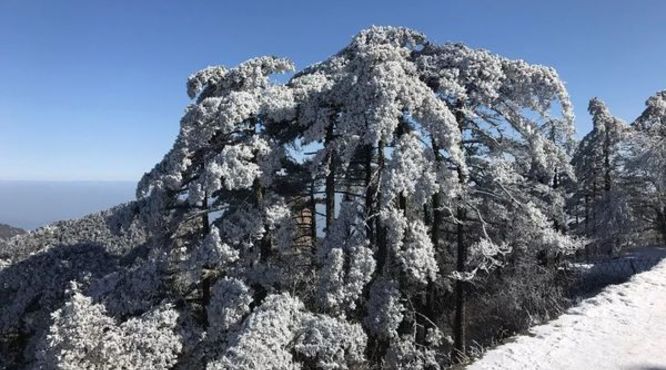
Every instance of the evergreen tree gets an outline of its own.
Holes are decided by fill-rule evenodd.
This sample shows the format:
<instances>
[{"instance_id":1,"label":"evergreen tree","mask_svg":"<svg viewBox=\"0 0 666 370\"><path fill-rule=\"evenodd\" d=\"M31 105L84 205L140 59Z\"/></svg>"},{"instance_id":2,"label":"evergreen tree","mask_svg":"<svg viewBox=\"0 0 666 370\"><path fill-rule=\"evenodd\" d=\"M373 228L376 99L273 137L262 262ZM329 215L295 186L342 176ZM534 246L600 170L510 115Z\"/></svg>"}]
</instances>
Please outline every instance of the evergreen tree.
<instances>
[{"instance_id":1,"label":"evergreen tree","mask_svg":"<svg viewBox=\"0 0 666 370\"><path fill-rule=\"evenodd\" d=\"M630 137L628 161L626 165L627 191L635 215L642 228L639 230L643 236L645 232L654 231L661 239L661 243L666 242L666 91L660 91L646 101L646 108L632 125L634 129Z\"/></svg>"},{"instance_id":2,"label":"evergreen tree","mask_svg":"<svg viewBox=\"0 0 666 370\"><path fill-rule=\"evenodd\" d=\"M575 168L578 186L573 199L572 213L577 216L576 232L589 238L592 243L587 247L592 250L611 252L620 248L630 240L623 240L626 235L630 233L631 217L623 188L623 149L627 128L626 124L612 115L603 102L594 97L589 104L588 110L592 116L593 130L582 139L571 162Z\"/></svg>"}]
</instances>

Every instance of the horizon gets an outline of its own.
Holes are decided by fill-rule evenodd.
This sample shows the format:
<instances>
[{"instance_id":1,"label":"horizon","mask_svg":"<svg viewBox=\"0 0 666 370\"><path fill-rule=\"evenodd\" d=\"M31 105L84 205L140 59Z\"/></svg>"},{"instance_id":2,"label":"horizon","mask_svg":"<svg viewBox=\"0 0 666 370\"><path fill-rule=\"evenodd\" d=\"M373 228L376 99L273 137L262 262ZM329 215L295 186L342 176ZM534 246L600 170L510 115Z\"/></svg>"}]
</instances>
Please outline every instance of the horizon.
<instances>
[{"instance_id":1,"label":"horizon","mask_svg":"<svg viewBox=\"0 0 666 370\"><path fill-rule=\"evenodd\" d=\"M123 184L131 183L136 185L137 181L131 180L102 180L70 179L41 180L37 179L0 179L0 183L57 183L80 183L84 184L89 183L97 183L112 184L116 183Z\"/></svg>"},{"instance_id":2,"label":"horizon","mask_svg":"<svg viewBox=\"0 0 666 370\"><path fill-rule=\"evenodd\" d=\"M130 181L46 181L0 180L0 224L5 224L27 230L32 230L58 221L75 219L116 206L134 199L134 193L137 183Z\"/></svg>"},{"instance_id":3,"label":"horizon","mask_svg":"<svg viewBox=\"0 0 666 370\"><path fill-rule=\"evenodd\" d=\"M335 2L323 13L316 4L298 1L281 4L260 1L242 4L140 2L91 3L81 0L66 3L9 0L0 4L0 40L9 56L0 60L0 133L0 179L16 181L136 181L166 154L176 137L183 110L189 104L184 85L188 75L211 64L231 66L258 55L277 55L293 59L299 70L333 54L346 45L354 34L374 24L403 26L417 29L434 42L460 42L511 58L554 67L565 82L575 108L577 135L579 139L591 129L591 120L586 110L589 99L596 96L606 102L611 112L629 123L640 114L648 97L665 88L662 62L666 57L666 49L660 47L660 35L666 34L666 2L651 0L631 4L615 0L601 4L569 0L555 3L456 1L439 2L417 1L405 7L396 2Z\"/></svg>"}]
</instances>

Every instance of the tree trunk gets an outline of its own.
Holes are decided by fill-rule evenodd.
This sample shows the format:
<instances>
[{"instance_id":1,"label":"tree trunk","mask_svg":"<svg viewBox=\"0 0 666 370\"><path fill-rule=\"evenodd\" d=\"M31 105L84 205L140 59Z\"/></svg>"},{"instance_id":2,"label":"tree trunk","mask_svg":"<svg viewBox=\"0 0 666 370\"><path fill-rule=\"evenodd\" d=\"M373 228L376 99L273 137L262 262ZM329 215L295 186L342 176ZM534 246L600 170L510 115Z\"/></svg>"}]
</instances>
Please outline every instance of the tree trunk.
<instances>
[{"instance_id":1,"label":"tree trunk","mask_svg":"<svg viewBox=\"0 0 666 370\"><path fill-rule=\"evenodd\" d=\"M378 215L378 205L381 201L381 197L379 193L379 176L384 164L383 151L383 144L380 140L378 147L377 164L377 168L373 172L373 166L374 148L370 143L366 149L365 178L366 189L365 198L365 215L367 235L377 263L371 282L364 289L364 294L367 300L369 298L370 287L376 279L382 275L384 266L386 259L386 246L384 233L382 231ZM381 361L385 354L389 344L387 340L379 338L375 336L371 336L368 341L367 352L369 357L376 361Z\"/></svg>"},{"instance_id":2,"label":"tree trunk","mask_svg":"<svg viewBox=\"0 0 666 370\"><path fill-rule=\"evenodd\" d=\"M455 318L454 321L454 358L459 362L464 359L466 352L466 319L465 315L466 307L466 282L457 279L455 288L456 296ZM457 208L456 217L458 221L457 230L457 256L456 271L462 274L466 273L467 246L465 245L464 232L465 209L462 203L463 200L461 196L460 203ZM463 105L461 101L456 104L455 116L462 135L464 132L464 116L462 111ZM461 167L458 167L457 171L458 175L459 184L464 188L466 184L466 179ZM461 149L464 153L464 147L461 141Z\"/></svg>"},{"instance_id":3,"label":"tree trunk","mask_svg":"<svg viewBox=\"0 0 666 370\"><path fill-rule=\"evenodd\" d=\"M260 260L262 263L267 261L272 254L272 239L269 231L267 230L264 234L259 242L260 254ZM253 183L252 188L253 186L255 205L259 208L263 200L264 194L264 190L262 187L258 178L256 178ZM258 123L256 120L254 124L255 133L258 127ZM255 150L254 154L255 162L257 157L257 153Z\"/></svg>"},{"instance_id":4,"label":"tree trunk","mask_svg":"<svg viewBox=\"0 0 666 370\"><path fill-rule=\"evenodd\" d=\"M404 194L402 192L399 196L399 206L400 210L403 212L403 215L407 216L407 200Z\"/></svg>"},{"instance_id":5,"label":"tree trunk","mask_svg":"<svg viewBox=\"0 0 666 370\"><path fill-rule=\"evenodd\" d=\"M610 154L610 139L609 134L607 129L605 132L604 148L603 146L604 152L604 188L607 193L611 190L611 177Z\"/></svg>"},{"instance_id":6,"label":"tree trunk","mask_svg":"<svg viewBox=\"0 0 666 370\"><path fill-rule=\"evenodd\" d=\"M436 255L440 255L443 251L440 243L441 239L441 226L443 222L443 216L441 208L441 193L438 191L431 196L432 205L431 234L431 239ZM436 310L435 305L436 291L434 283L430 281L427 288L424 314L433 320ZM433 138L432 142L432 146L436 163L436 167L438 170L442 159L437 144ZM428 213L426 212L425 218L428 219ZM443 268L440 265L440 270Z\"/></svg>"},{"instance_id":7,"label":"tree trunk","mask_svg":"<svg viewBox=\"0 0 666 370\"><path fill-rule=\"evenodd\" d=\"M260 258L261 262L266 262L272 254L272 242L270 233L267 229L259 243L260 251ZM255 198L255 203L258 208L263 200L263 190L260 184L258 179L255 179L253 186Z\"/></svg>"},{"instance_id":8,"label":"tree trunk","mask_svg":"<svg viewBox=\"0 0 666 370\"><path fill-rule=\"evenodd\" d=\"M457 279L455 289L456 295L455 308L454 331L454 339L455 359L459 361L463 360L466 352L466 303L466 282ZM456 216L459 221L457 228L457 257L456 270L460 273L464 273L466 269L467 248L464 242L464 226L462 221L465 217L465 212L462 207L458 207Z\"/></svg>"},{"instance_id":9,"label":"tree trunk","mask_svg":"<svg viewBox=\"0 0 666 370\"><path fill-rule=\"evenodd\" d=\"M202 319L203 327L206 328L209 326L209 323L207 315L207 308L210 302L211 296L210 289L211 291L211 283L212 277L204 271L202 278L201 289Z\"/></svg>"},{"instance_id":10,"label":"tree trunk","mask_svg":"<svg viewBox=\"0 0 666 370\"><path fill-rule=\"evenodd\" d=\"M373 179L372 162L374 149L373 149L372 145L368 145L366 153L365 176L366 193L365 196L365 212L367 236L372 248L377 245L374 221L374 207L376 188L374 185Z\"/></svg>"},{"instance_id":11,"label":"tree trunk","mask_svg":"<svg viewBox=\"0 0 666 370\"><path fill-rule=\"evenodd\" d=\"M433 245L435 251L440 251L440 228L443 221L443 217L441 209L441 196L439 191L432 195L432 217L431 238ZM433 138L432 145L437 168L439 168L441 160L441 153L439 152L439 148L437 144Z\"/></svg>"},{"instance_id":12,"label":"tree trunk","mask_svg":"<svg viewBox=\"0 0 666 370\"><path fill-rule=\"evenodd\" d=\"M589 196L587 193L585 196L585 224L584 222L585 235L589 235L589 219L590 215L589 208Z\"/></svg>"},{"instance_id":13,"label":"tree trunk","mask_svg":"<svg viewBox=\"0 0 666 370\"><path fill-rule=\"evenodd\" d=\"M666 206L664 206L661 211L660 211L659 207L656 208L657 218L656 216L657 229L661 235L663 243L665 243L666 245Z\"/></svg>"},{"instance_id":14,"label":"tree trunk","mask_svg":"<svg viewBox=\"0 0 666 370\"><path fill-rule=\"evenodd\" d=\"M407 122L402 118L397 128L396 133L397 138L400 139L403 135L407 133L409 129ZM401 192L399 195L398 200L400 210L403 212L403 215L407 216L407 200L405 194ZM383 154L382 156L382 163L383 161Z\"/></svg>"},{"instance_id":15,"label":"tree trunk","mask_svg":"<svg viewBox=\"0 0 666 370\"><path fill-rule=\"evenodd\" d=\"M316 247L317 235L316 208L316 194L315 196L316 188L316 181L312 180L311 186L310 197L310 211L311 215L310 222L311 235L312 239L311 247L313 255L316 252L315 247Z\"/></svg>"},{"instance_id":16,"label":"tree trunk","mask_svg":"<svg viewBox=\"0 0 666 370\"><path fill-rule=\"evenodd\" d=\"M556 168L555 174L553 176L553 189L557 189L559 186L559 178L558 173ZM553 222L555 231L561 231L560 229L560 225L556 217Z\"/></svg>"},{"instance_id":17,"label":"tree trunk","mask_svg":"<svg viewBox=\"0 0 666 370\"><path fill-rule=\"evenodd\" d=\"M204 197L202 203L202 210L203 208L204 212L202 215L202 230L204 235L208 235L210 231L209 216L208 211L207 213L208 207L208 197L207 193L204 193Z\"/></svg>"},{"instance_id":18,"label":"tree trunk","mask_svg":"<svg viewBox=\"0 0 666 370\"><path fill-rule=\"evenodd\" d=\"M375 215L374 219L377 242L377 270L381 275L388 258L388 250L386 242L386 234L380 219L378 215ZM379 206L382 202L382 194L379 188L381 174L384 167L384 143L380 140L378 144L377 155L377 163L378 167L375 175L373 181L375 185L376 198L375 203L376 208L374 212L377 213Z\"/></svg>"},{"instance_id":19,"label":"tree trunk","mask_svg":"<svg viewBox=\"0 0 666 370\"><path fill-rule=\"evenodd\" d=\"M593 183L592 202L592 233L596 235L597 227L596 223L597 201L597 182L596 179Z\"/></svg>"},{"instance_id":20,"label":"tree trunk","mask_svg":"<svg viewBox=\"0 0 666 370\"><path fill-rule=\"evenodd\" d=\"M329 148L328 159L327 157L328 169L328 173L325 180L325 193L326 201L325 199L326 217L325 225L327 232L332 224L335 217L335 182L336 164L335 151ZM330 123L326 131L325 140L325 144L328 148L333 139L333 123Z\"/></svg>"}]
</instances>

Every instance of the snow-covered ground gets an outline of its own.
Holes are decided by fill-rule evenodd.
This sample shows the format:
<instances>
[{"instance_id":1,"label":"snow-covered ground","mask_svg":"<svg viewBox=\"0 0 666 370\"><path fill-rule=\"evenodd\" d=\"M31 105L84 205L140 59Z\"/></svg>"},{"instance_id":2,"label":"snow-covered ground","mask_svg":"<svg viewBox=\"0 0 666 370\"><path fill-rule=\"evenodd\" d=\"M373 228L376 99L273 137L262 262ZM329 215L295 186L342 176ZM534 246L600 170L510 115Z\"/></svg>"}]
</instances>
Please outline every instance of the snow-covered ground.
<instances>
[{"instance_id":1,"label":"snow-covered ground","mask_svg":"<svg viewBox=\"0 0 666 370\"><path fill-rule=\"evenodd\" d=\"M555 320L543 325L530 329L529 334L516 337L510 342L489 351L479 360L467 367L468 370L485 369L666 369L666 258L650 270L639 274L626 283L607 287L600 294L585 300ZM666 248L652 248L651 252L658 254L666 252Z\"/></svg>"}]
</instances>

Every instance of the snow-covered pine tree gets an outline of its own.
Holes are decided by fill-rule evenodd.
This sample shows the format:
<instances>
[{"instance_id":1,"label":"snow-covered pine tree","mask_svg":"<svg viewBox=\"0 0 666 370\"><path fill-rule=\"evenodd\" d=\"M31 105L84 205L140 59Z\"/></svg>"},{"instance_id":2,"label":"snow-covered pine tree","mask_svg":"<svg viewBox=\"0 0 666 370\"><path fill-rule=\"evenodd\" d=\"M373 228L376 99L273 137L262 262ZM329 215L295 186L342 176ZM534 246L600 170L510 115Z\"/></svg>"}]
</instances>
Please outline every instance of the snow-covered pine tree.
<instances>
[{"instance_id":1,"label":"snow-covered pine tree","mask_svg":"<svg viewBox=\"0 0 666 370\"><path fill-rule=\"evenodd\" d=\"M290 84L298 85L305 81L318 81L320 88L311 92L303 103L298 124L304 127L302 142L322 141L322 148L314 155L313 163L320 163L327 177L336 179L333 185L328 180L325 185L327 229L318 254L322 264L319 306L325 311L364 322L371 334L371 361L379 362L401 336L410 336L423 318L421 298L427 287L437 279L438 266L431 240L423 220L423 205L436 191L437 173L432 160L434 153L423 141L437 140L451 162L463 166L459 149L459 134L452 112L421 79L412 54L422 47L425 40L422 34L403 28L374 28L358 34L350 45L334 56L296 75ZM384 316L393 312L402 317L407 301L413 301L412 310L401 320ZM383 300L385 291L382 287L392 287L395 300ZM341 210L334 221L330 217L337 207ZM394 323L386 327L385 319Z\"/></svg>"},{"instance_id":2,"label":"snow-covered pine tree","mask_svg":"<svg viewBox=\"0 0 666 370\"><path fill-rule=\"evenodd\" d=\"M291 70L291 62L274 57L255 58L234 68L210 67L192 76L187 86L195 103L186 111L175 146L139 184L138 194L163 253L174 297L180 300L185 321L208 333L188 348L180 363L185 367L189 360L225 368L318 366L334 368L368 365L436 367L449 356L441 334L449 332L444 303L451 297L450 283L456 283L455 345L459 354L465 353L465 285L478 272L500 266L510 250L514 259L526 256L534 265L538 251L552 255L569 251L577 245L557 228L564 223L563 190L557 187L560 176L572 176L568 156L573 128L570 101L556 71L454 44L433 45L420 33L405 28L375 27L359 33L347 47L331 57L296 74L285 85L272 83L269 74ZM302 248L297 220L306 206L310 215L310 248ZM324 229L316 227L319 203L323 203ZM363 340L351 342L336 330ZM252 354L252 348L268 349Z\"/></svg>"},{"instance_id":3,"label":"snow-covered pine tree","mask_svg":"<svg viewBox=\"0 0 666 370\"><path fill-rule=\"evenodd\" d=\"M293 67L289 60L272 57L260 57L248 61L234 68L209 67L191 76L188 81L188 95L195 100L181 121L181 129L174 146L160 163L140 181L137 194L148 206L146 213L160 238L164 241L169 259L168 264L174 276L174 286L180 294L187 295L193 286L199 286L203 313L201 319L206 320L205 308L210 300L210 285L221 275L227 275L226 268L255 268L261 262L250 284L257 284L257 294L265 294L264 284L271 285L272 280L265 264L272 256L278 228L283 227L289 230L292 216L285 197L279 192L284 189L276 172L288 160L281 146L268 133L268 127L288 119L293 99L288 87L271 83L268 75L290 71Z\"/></svg>"},{"instance_id":4,"label":"snow-covered pine tree","mask_svg":"<svg viewBox=\"0 0 666 370\"><path fill-rule=\"evenodd\" d=\"M302 307L299 298L279 295L282 291L296 290L307 296L308 287L294 287L300 276L311 274L307 265L298 265L304 251L294 250L300 232L294 222L302 204L298 200L308 183L299 175L302 169L288 154L289 125L295 116L294 95L307 93L308 85L301 88L272 84L268 78L271 73L289 71L291 63L283 59L264 57L250 60L235 68L210 67L192 76L188 83L188 94L197 101L188 110L181 122L181 131L173 149L140 183L138 194L147 206L146 212L159 240L164 240L165 263L169 268L169 280L175 297L191 302L184 308L208 334L184 358L184 365L193 361L214 366L243 368L261 366L282 369L288 363L296 364L288 354L304 331L314 330L318 333L338 321L326 316L313 316L305 320L285 321L284 339L267 337L264 316L273 317L279 311ZM360 360L358 353L352 355L351 351L364 351L364 336L348 334L355 339L329 355L344 362L347 357L351 364ZM257 358L250 354L243 338L253 345L263 343L274 351ZM307 349L302 361L316 361L325 347ZM346 332L327 328L340 337L328 339L326 344L331 351L337 340L345 340ZM361 331L357 324L347 324L349 330ZM284 346L283 352L277 352L273 345Z\"/></svg>"},{"instance_id":5,"label":"snow-covered pine tree","mask_svg":"<svg viewBox=\"0 0 666 370\"><path fill-rule=\"evenodd\" d=\"M629 152L626 167L626 191L638 223L642 226L638 231L643 235L648 231L652 231L661 237L662 242L666 242L666 91L660 91L646 101L646 108L640 116L634 121L629 139Z\"/></svg>"},{"instance_id":6,"label":"snow-covered pine tree","mask_svg":"<svg viewBox=\"0 0 666 370\"><path fill-rule=\"evenodd\" d=\"M500 256L513 249L512 261L521 256L533 256L541 251L546 257L569 252L578 247L578 243L562 234L558 229L564 222L564 191L558 184L563 176L573 177L568 157L573 135L573 116L570 100L562 82L552 68L530 65L523 61L503 58L484 50L474 50L459 44L435 45L427 44L415 61L423 72L422 77L454 113L461 137L460 144L466 167L456 167L457 193L442 199L433 198L433 231L442 218L451 224L448 242L456 244L456 316L454 332L456 350L463 355L465 351L465 281L473 277L475 271L491 268L501 263Z\"/></svg>"},{"instance_id":7,"label":"snow-covered pine tree","mask_svg":"<svg viewBox=\"0 0 666 370\"><path fill-rule=\"evenodd\" d=\"M592 243L587 248L599 252L611 252L621 247L627 241L622 237L630 233L631 215L628 209L627 200L624 195L622 178L623 142L628 127L625 123L611 114L605 104L597 98L592 98L589 104L588 110L592 116L593 130L585 136L579 144L573 157L572 161L577 177L577 188L572 199L572 213L576 216L578 221L574 226L577 233L590 238Z\"/></svg>"}]
</instances>

